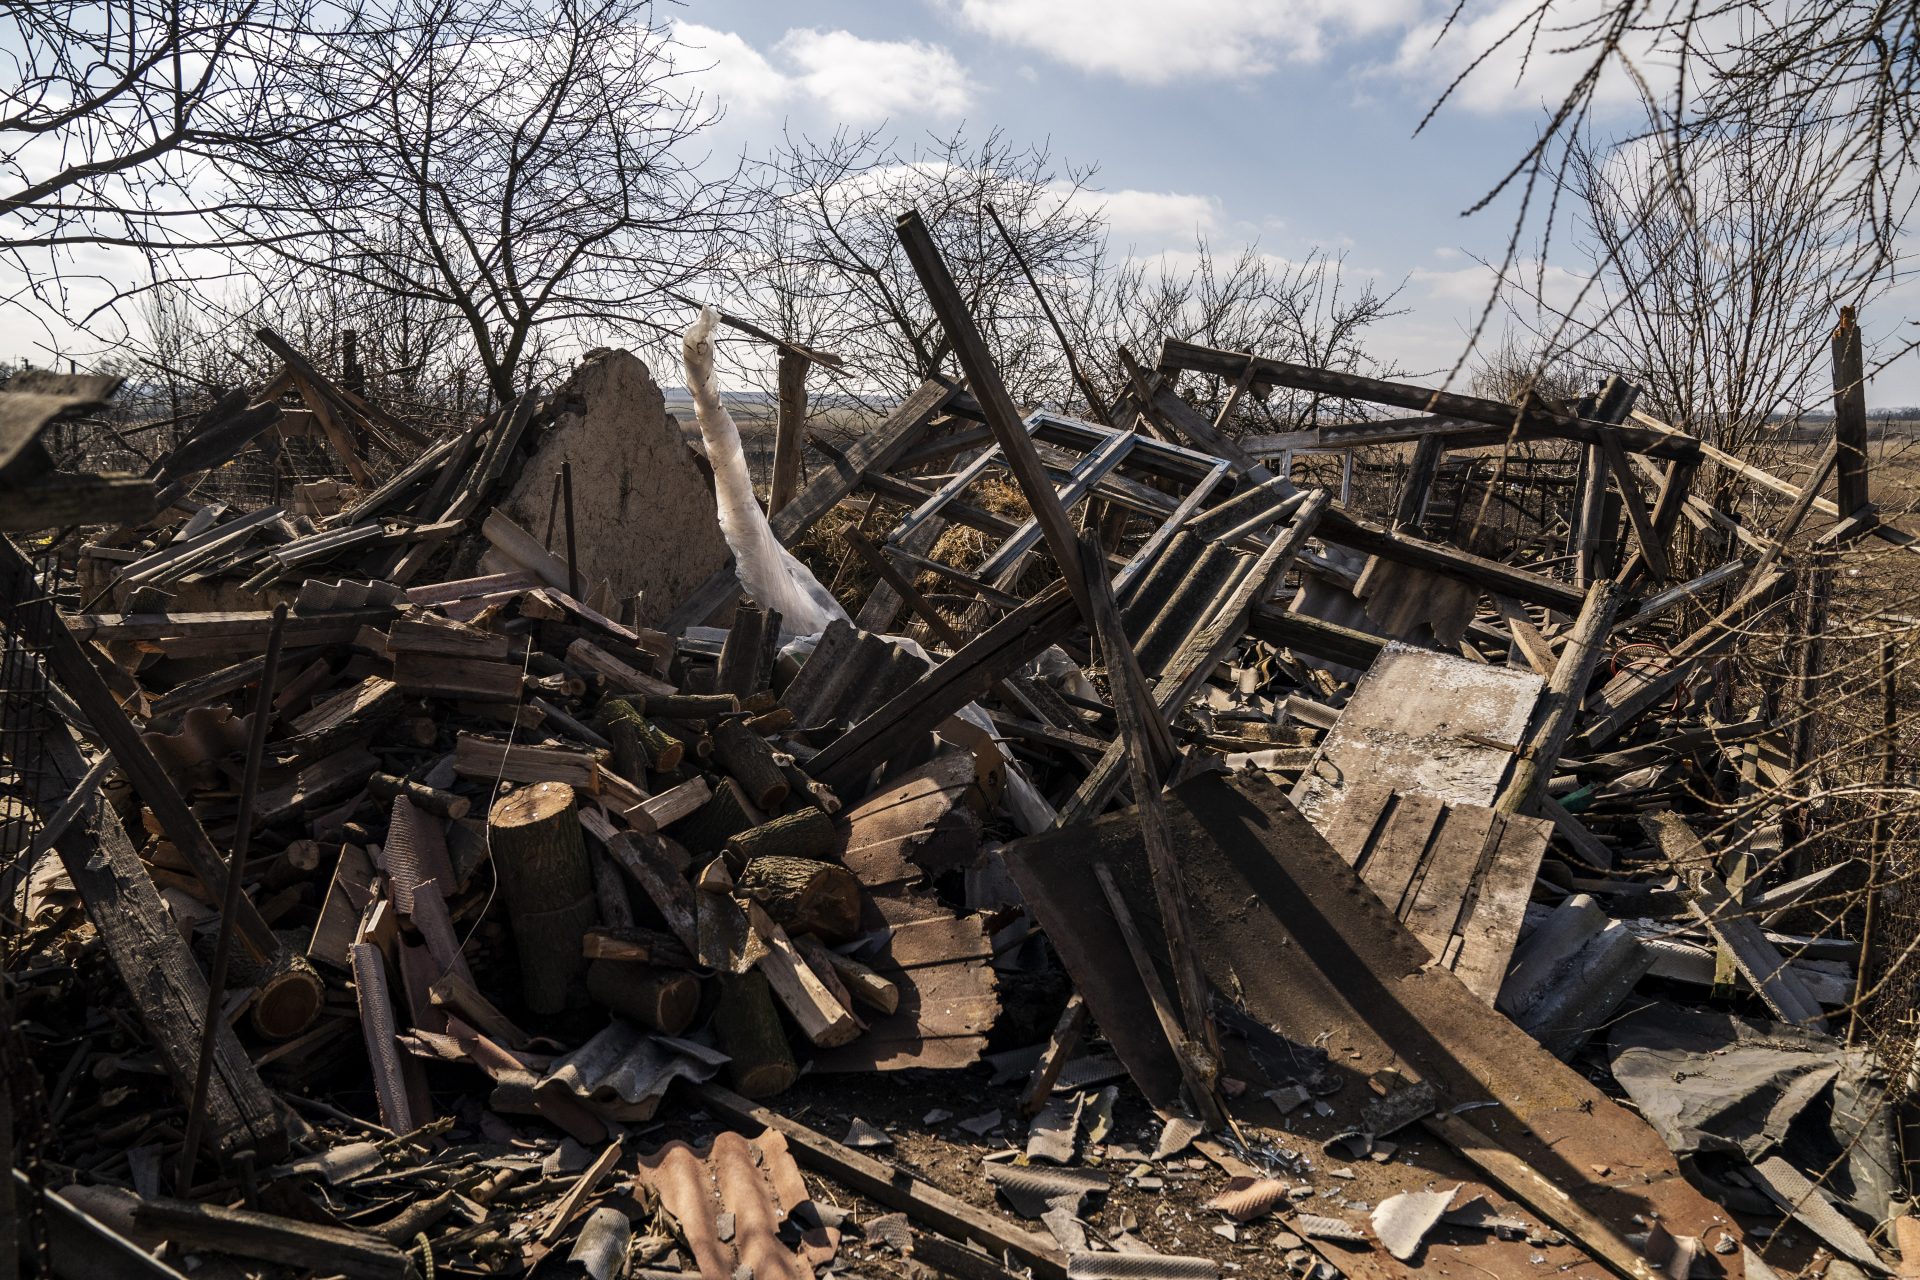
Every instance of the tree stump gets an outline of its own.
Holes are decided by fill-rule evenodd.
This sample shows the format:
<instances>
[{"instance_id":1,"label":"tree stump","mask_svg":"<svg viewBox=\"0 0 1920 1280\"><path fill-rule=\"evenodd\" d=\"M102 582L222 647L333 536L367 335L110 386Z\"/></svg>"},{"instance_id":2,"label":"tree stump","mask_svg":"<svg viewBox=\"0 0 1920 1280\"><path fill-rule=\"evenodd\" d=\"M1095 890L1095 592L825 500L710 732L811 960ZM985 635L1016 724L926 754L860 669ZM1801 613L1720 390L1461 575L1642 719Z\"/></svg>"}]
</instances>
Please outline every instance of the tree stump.
<instances>
[{"instance_id":1,"label":"tree stump","mask_svg":"<svg viewBox=\"0 0 1920 1280\"><path fill-rule=\"evenodd\" d=\"M595 894L572 788L563 782L543 781L516 790L493 805L488 818L489 836L520 960L524 1001L534 1012L550 1014L563 1010L585 967L581 941L596 919Z\"/></svg>"}]
</instances>

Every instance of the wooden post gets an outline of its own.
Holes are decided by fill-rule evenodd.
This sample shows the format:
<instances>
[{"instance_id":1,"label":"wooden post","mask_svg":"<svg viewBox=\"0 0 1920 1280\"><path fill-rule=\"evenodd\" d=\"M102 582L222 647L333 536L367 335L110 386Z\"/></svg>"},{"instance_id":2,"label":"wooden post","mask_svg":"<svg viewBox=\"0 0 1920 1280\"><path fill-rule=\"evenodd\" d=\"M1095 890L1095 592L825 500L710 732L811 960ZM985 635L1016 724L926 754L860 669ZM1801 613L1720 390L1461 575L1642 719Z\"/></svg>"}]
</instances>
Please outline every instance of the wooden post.
<instances>
[{"instance_id":1,"label":"wooden post","mask_svg":"<svg viewBox=\"0 0 1920 1280\"><path fill-rule=\"evenodd\" d=\"M1604 649L1604 643L1621 600L1621 588L1616 580L1604 578L1594 581L1536 711L1533 726L1515 763L1514 770L1495 807L1500 813L1534 813L1576 723L1585 693Z\"/></svg>"},{"instance_id":2,"label":"wooden post","mask_svg":"<svg viewBox=\"0 0 1920 1280\"><path fill-rule=\"evenodd\" d=\"M566 560L570 595L576 600L583 599L582 586L583 581L577 559L575 513L570 461L563 461L561 472L566 550Z\"/></svg>"},{"instance_id":3,"label":"wooden post","mask_svg":"<svg viewBox=\"0 0 1920 1280\"><path fill-rule=\"evenodd\" d=\"M796 351L782 348L779 355L777 370L777 412L775 442L768 505L769 517L781 510L799 491L802 470L801 463L803 438L807 413L807 395L806 380L810 362Z\"/></svg>"},{"instance_id":4,"label":"wooden post","mask_svg":"<svg viewBox=\"0 0 1920 1280\"><path fill-rule=\"evenodd\" d=\"M1412 462L1394 512L1393 525L1394 530L1417 528L1424 514L1431 487L1445 452L1445 439L1436 433L1422 436L1416 444Z\"/></svg>"},{"instance_id":5,"label":"wooden post","mask_svg":"<svg viewBox=\"0 0 1920 1280\"><path fill-rule=\"evenodd\" d=\"M1180 862L1174 853L1161 791L1165 780L1155 762L1145 725L1161 714L1135 662L1127 661L1121 651L1129 645L1103 569L1104 557L1097 544L1083 540L1080 551L1092 601L1091 622L1113 686L1114 711L1136 805L1135 810L1174 976L1181 1024L1167 1029L1184 1034L1168 1036L1200 1118L1211 1130L1222 1127L1225 1119L1213 1090L1223 1062L1208 1004L1208 986L1196 951ZM1153 975L1143 947L1134 947L1144 981ZM1096 869L1104 879L1107 868L1101 863ZM1116 891L1113 902L1117 914L1120 909Z\"/></svg>"},{"instance_id":6,"label":"wooden post","mask_svg":"<svg viewBox=\"0 0 1920 1280\"><path fill-rule=\"evenodd\" d=\"M194 1088L189 1101L176 1186L179 1196L189 1197L221 1022L220 1013L233 952L239 904L243 896L242 882L252 839L261 768L272 718L269 700L279 670L288 608L284 602L275 607L265 650L260 689L260 704L253 715L248 751L244 766L236 829L222 890L220 924L208 981L208 991Z\"/></svg>"},{"instance_id":7,"label":"wooden post","mask_svg":"<svg viewBox=\"0 0 1920 1280\"><path fill-rule=\"evenodd\" d=\"M1869 503L1865 377L1861 332L1852 306L1841 306L1839 323L1831 337L1832 365L1838 481L1837 502L1842 518L1853 514Z\"/></svg>"},{"instance_id":8,"label":"wooden post","mask_svg":"<svg viewBox=\"0 0 1920 1280\"><path fill-rule=\"evenodd\" d=\"M1863 916L1854 992L1850 1004L1846 1038L1849 1045L1853 1044L1859 1020L1861 1005L1871 987L1876 919L1875 904L1878 893L1882 855L1887 833L1887 792L1896 781L1898 760L1897 743L1898 692L1895 677L1895 642L1890 638L1883 638L1880 646L1878 671L1881 696L1881 757L1879 779L1882 795L1873 799L1874 813L1869 839L1867 879L1863 900Z\"/></svg>"},{"instance_id":9,"label":"wooden post","mask_svg":"<svg viewBox=\"0 0 1920 1280\"><path fill-rule=\"evenodd\" d=\"M488 832L517 947L525 1001L535 1013L560 1013L585 968L581 939L595 921L596 901L572 788L563 782L544 781L516 790L493 805L488 818Z\"/></svg>"},{"instance_id":10,"label":"wooden post","mask_svg":"<svg viewBox=\"0 0 1920 1280\"><path fill-rule=\"evenodd\" d=\"M917 210L910 210L899 218L896 232L965 373L969 386L1029 506L1082 617L1087 617L1088 595L1075 532L968 307Z\"/></svg>"}]
</instances>

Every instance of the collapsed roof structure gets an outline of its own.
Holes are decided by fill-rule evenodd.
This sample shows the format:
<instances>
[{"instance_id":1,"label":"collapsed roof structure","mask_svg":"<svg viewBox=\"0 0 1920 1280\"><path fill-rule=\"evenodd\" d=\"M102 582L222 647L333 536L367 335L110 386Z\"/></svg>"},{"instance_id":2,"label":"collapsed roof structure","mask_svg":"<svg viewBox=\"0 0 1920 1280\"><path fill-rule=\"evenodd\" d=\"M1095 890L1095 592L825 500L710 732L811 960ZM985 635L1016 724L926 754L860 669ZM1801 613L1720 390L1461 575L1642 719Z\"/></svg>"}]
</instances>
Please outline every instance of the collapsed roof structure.
<instances>
[{"instance_id":1,"label":"collapsed roof structure","mask_svg":"<svg viewBox=\"0 0 1920 1280\"><path fill-rule=\"evenodd\" d=\"M1911 545L1869 502L1856 328L1833 441L1794 485L1645 415L1618 379L1576 404L1502 402L1170 341L1087 418L1018 409L924 225L908 214L899 229L956 361L847 444L804 434L805 351L734 320L788 362L769 512L740 510L705 402L702 458L630 353L597 352L557 391L533 391L442 437L381 409L265 330L282 375L213 405L143 477L59 473L40 440L110 403L112 379L17 374L0 398L0 802L8 851L7 1107L16 1239L58 1275L166 1276L220 1255L275 1274L1104 1276L1530 1274L1653 1276L1887 1273L1912 1241L1886 1059L1842 1026L1872 966L1851 903L1859 868L1802 855L1782 796L1811 747L1778 704L1742 702L1724 674L1767 616L1798 617L1797 697L1819 686L1821 619L1836 554L1864 538ZM195 497L198 480L275 433L323 438L346 474L255 508ZM1226 431L1231 404L1280 386L1410 413L1257 438ZM1791 499L1768 533L1729 520L1691 487L1711 465ZM860 582L864 597L833 599L786 550L811 542ZM1726 554L1683 579L1675 540L1690 526ZM1180 395L1183 374L1232 388L1214 419ZM1295 462L1332 452L1340 477L1316 485ZM1472 506L1517 513L1491 540Z\"/></svg>"}]
</instances>

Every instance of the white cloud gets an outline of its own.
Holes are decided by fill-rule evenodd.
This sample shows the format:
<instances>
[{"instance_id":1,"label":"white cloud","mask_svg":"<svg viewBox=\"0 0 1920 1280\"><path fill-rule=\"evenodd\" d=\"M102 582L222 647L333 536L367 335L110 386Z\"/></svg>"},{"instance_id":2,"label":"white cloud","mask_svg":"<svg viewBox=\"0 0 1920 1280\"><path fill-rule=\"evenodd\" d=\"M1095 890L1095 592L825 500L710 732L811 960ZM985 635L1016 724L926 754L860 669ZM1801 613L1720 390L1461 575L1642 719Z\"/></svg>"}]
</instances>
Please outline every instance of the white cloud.
<instances>
[{"instance_id":1,"label":"white cloud","mask_svg":"<svg viewBox=\"0 0 1920 1280\"><path fill-rule=\"evenodd\" d=\"M1282 62L1320 59L1330 41L1398 29L1420 16L1421 0L1188 0L1171 7L1157 0L944 0L948 8L964 24L991 37L1040 52L1070 66L1146 84L1163 84L1178 79L1236 79L1262 75Z\"/></svg>"},{"instance_id":2,"label":"white cloud","mask_svg":"<svg viewBox=\"0 0 1920 1280\"><path fill-rule=\"evenodd\" d=\"M1114 240L1121 245L1173 245L1190 246L1196 233L1212 233L1218 229L1221 219L1220 202L1214 197L1196 194L1125 189L1116 191L1078 191L1071 197L1074 203L1103 214Z\"/></svg>"},{"instance_id":3,"label":"white cloud","mask_svg":"<svg viewBox=\"0 0 1920 1280\"><path fill-rule=\"evenodd\" d=\"M956 116L970 105L970 84L965 70L945 47L920 41L868 40L844 30L790 29L765 55L737 34L686 22L675 23L675 38L685 47L677 61L698 86L730 111L758 116L811 104L847 123L868 124L893 115Z\"/></svg>"},{"instance_id":4,"label":"white cloud","mask_svg":"<svg viewBox=\"0 0 1920 1280\"><path fill-rule=\"evenodd\" d=\"M677 52L676 63L708 93L729 109L755 113L775 107L793 92L793 83L738 34L680 21L674 25L674 37L683 48Z\"/></svg>"},{"instance_id":5,"label":"white cloud","mask_svg":"<svg viewBox=\"0 0 1920 1280\"><path fill-rule=\"evenodd\" d=\"M1487 113L1557 106L1596 59L1596 50L1579 47L1601 33L1616 8L1612 0L1555 0L1540 26L1533 25L1541 0L1471 0L1457 11L1443 6L1407 30L1393 60L1375 71L1401 80L1442 89L1478 58L1479 63L1452 92L1453 103L1468 110ZM1640 89L1623 59L1628 61L1656 95L1670 96L1675 86L1676 63L1667 38L1649 25L1625 33L1618 52L1608 58L1592 94L1601 109L1628 107L1639 101ZM1696 37L1710 41L1724 19L1709 17L1696 27Z\"/></svg>"},{"instance_id":6,"label":"white cloud","mask_svg":"<svg viewBox=\"0 0 1920 1280\"><path fill-rule=\"evenodd\" d=\"M826 32L807 28L790 30L775 48L795 65L800 87L846 121L859 122L875 120L898 113L921 112L948 117L965 111L970 99L968 80L961 66L944 47L913 41L880 41L864 39L844 30Z\"/></svg>"}]
</instances>

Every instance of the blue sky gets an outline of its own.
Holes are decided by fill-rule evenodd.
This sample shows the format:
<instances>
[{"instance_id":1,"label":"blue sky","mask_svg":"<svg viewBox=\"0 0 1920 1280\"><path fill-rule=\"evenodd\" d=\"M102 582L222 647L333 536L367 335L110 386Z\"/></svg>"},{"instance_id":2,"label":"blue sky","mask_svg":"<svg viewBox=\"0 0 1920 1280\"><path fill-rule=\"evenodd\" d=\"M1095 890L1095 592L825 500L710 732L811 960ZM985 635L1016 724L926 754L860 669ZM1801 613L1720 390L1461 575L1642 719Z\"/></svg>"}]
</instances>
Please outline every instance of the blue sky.
<instances>
[{"instance_id":1,"label":"blue sky","mask_svg":"<svg viewBox=\"0 0 1920 1280\"><path fill-rule=\"evenodd\" d=\"M681 37L711 64L701 83L729 111L713 145L762 153L784 127L818 135L837 125L887 125L904 136L965 123L974 134L1002 126L1017 140L1046 140L1065 161L1096 165L1119 242L1145 254L1190 247L1197 226L1221 249L1257 240L1264 251L1296 259L1316 247L1347 254L1348 272L1398 285L1407 313L1380 325L1372 346L1410 371L1445 370L1457 358L1491 280L1475 259L1500 260L1513 225L1511 200L1462 216L1532 141L1546 99L1559 96L1571 60L1540 58L1518 82L1513 58L1496 59L1417 137L1413 130L1448 79L1525 5L1523 0L1475 0L1458 28L1435 46L1436 22L1449 6L1412 0L898 0L887 3L817 0L803 7L755 0L692 0L669 11ZM1869 399L1879 404L1920 402L1920 357L1908 356L1876 378ZM1907 308L1897 294L1867 314L1870 339L1901 329ZM1608 83L1601 104L1625 107L1624 83Z\"/></svg>"}]
</instances>

